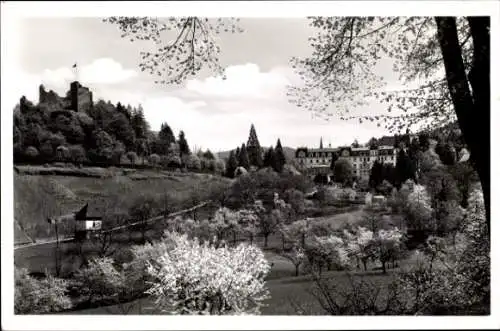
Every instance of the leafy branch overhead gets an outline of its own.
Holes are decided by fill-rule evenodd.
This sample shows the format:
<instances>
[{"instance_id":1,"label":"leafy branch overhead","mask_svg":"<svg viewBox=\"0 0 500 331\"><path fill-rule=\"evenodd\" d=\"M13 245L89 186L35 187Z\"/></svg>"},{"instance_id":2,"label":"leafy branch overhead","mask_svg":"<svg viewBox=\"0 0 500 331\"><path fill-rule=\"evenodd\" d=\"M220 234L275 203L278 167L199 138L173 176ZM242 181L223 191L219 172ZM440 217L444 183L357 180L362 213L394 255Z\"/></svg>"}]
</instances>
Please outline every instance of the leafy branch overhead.
<instances>
[{"instance_id":1,"label":"leafy branch overhead","mask_svg":"<svg viewBox=\"0 0 500 331\"><path fill-rule=\"evenodd\" d=\"M111 17L103 20L116 25L122 33L121 38L129 38L131 42L136 41L153 41L155 49L141 52L140 69L159 78L155 82L161 84L180 84L188 78L195 75L205 68L224 78L224 67L220 64L219 59L221 50L219 45L217 36L222 33L235 33L244 31L238 26L239 18L221 18L213 19L197 17L173 17L167 18L137 17Z\"/></svg>"},{"instance_id":2,"label":"leafy branch overhead","mask_svg":"<svg viewBox=\"0 0 500 331\"><path fill-rule=\"evenodd\" d=\"M317 34L309 39L313 52L311 56L306 58L295 58L291 60L292 65L303 80L303 85L289 87L289 94L291 102L306 110L312 111L328 119L334 112L345 120L355 119L374 122L392 131L398 131L417 124L440 126L456 119L453 109L451 99L446 80L435 20L431 17L310 17L310 25L317 30ZM466 18L457 18L457 32L466 69L470 71L472 60L472 41ZM399 74L399 79L409 87L392 91L375 68L388 58L393 60L393 70ZM366 105L375 100L387 105L388 114L353 115L351 109Z\"/></svg>"}]
</instances>

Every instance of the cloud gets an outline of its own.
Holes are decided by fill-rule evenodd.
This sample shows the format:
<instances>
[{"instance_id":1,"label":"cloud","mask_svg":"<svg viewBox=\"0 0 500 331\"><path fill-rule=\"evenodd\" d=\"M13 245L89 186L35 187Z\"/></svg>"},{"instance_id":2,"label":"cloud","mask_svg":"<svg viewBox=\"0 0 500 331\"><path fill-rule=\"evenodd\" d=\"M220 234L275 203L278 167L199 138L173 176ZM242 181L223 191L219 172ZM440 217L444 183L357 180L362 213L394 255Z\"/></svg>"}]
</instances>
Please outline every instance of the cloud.
<instances>
[{"instance_id":1,"label":"cloud","mask_svg":"<svg viewBox=\"0 0 500 331\"><path fill-rule=\"evenodd\" d=\"M190 80L185 84L188 91L195 92L202 96L228 98L269 98L284 91L284 89L289 82L288 78L282 72L278 71L261 72L258 65L251 63L229 66L226 70L226 80L221 77L209 77L202 80L196 79Z\"/></svg>"},{"instance_id":2,"label":"cloud","mask_svg":"<svg viewBox=\"0 0 500 331\"><path fill-rule=\"evenodd\" d=\"M137 71L130 69L124 69L121 63L118 62L111 58L100 58L88 65L84 65L80 70L79 76L83 83L94 84L114 84L122 82L134 77L137 76Z\"/></svg>"},{"instance_id":3,"label":"cloud","mask_svg":"<svg viewBox=\"0 0 500 331\"><path fill-rule=\"evenodd\" d=\"M138 75L135 70L123 68L122 64L111 58L99 58L88 64L83 65L75 69L69 67L62 67L55 69L45 69L41 75L41 82L51 88L58 90L61 88L67 88L70 82L77 79L83 84L111 85L124 82ZM76 72L78 72L78 77L76 77Z\"/></svg>"}]
</instances>

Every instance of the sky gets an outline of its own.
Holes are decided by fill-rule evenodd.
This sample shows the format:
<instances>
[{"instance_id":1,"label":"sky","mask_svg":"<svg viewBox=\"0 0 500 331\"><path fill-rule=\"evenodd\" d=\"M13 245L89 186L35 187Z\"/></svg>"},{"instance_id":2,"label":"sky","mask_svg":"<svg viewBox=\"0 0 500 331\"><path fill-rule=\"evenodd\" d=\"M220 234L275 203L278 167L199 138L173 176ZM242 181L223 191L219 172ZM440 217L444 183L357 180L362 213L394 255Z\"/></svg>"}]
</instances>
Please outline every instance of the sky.
<instances>
[{"instance_id":1,"label":"sky","mask_svg":"<svg viewBox=\"0 0 500 331\"><path fill-rule=\"evenodd\" d=\"M334 115L327 121L290 103L286 95L286 86L300 83L289 64L291 57L296 56L304 57L313 52L307 39L315 33L305 18L242 18L240 22L243 33L220 35L219 43L222 49L220 61L227 69L227 80L207 75L196 76L180 86L166 87L154 83L155 78L139 69L140 51L152 45L130 41L121 37L117 26L107 23L96 17L70 18L22 18L17 31L18 53L11 67L17 78L8 97L13 108L23 94L33 102L38 102L38 88L40 84L62 95L68 90L70 82L76 79L76 73L72 66L76 62L78 66L78 80L93 91L94 100L102 99L134 106L141 104L152 129L157 131L163 122L167 122L176 134L183 129L191 146L216 151L229 150L247 141L251 123L255 125L261 146L272 146L280 138L283 145L295 148L301 146L318 147L321 136L325 146L336 146L352 143L356 138L361 142L389 133L372 123L345 122ZM379 70L394 89L399 84L390 63L382 63ZM371 112L384 110L377 101L361 110Z\"/></svg>"}]
</instances>

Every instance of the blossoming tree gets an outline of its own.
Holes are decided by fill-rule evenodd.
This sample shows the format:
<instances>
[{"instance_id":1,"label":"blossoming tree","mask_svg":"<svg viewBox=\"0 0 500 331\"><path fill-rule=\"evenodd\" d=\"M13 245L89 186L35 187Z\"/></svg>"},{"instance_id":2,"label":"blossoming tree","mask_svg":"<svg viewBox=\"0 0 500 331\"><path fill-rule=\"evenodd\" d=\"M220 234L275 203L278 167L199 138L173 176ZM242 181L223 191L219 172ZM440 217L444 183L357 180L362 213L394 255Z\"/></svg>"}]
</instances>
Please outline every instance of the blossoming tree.
<instances>
[{"instance_id":1,"label":"blossoming tree","mask_svg":"<svg viewBox=\"0 0 500 331\"><path fill-rule=\"evenodd\" d=\"M147 292L155 297L158 307L166 312L174 314L259 314L264 301L268 296L268 291L265 285L264 278L270 270L270 266L261 250L253 246L242 244L235 247L216 247L206 242L202 244L196 239L190 241L187 236L169 232L166 239L173 244L172 249L163 251L156 264L149 264L148 273L156 280Z\"/></svg>"}]
</instances>

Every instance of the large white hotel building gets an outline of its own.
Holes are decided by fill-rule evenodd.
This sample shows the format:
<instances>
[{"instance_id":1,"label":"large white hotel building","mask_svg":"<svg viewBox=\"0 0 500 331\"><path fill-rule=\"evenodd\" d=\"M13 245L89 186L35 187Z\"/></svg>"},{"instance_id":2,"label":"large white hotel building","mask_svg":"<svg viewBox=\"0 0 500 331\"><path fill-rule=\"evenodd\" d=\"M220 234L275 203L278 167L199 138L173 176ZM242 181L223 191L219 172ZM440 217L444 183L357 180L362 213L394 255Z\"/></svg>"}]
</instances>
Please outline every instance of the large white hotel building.
<instances>
[{"instance_id":1,"label":"large white hotel building","mask_svg":"<svg viewBox=\"0 0 500 331\"><path fill-rule=\"evenodd\" d=\"M345 158L349 160L353 167L353 176L359 178L368 179L374 162L378 160L381 164L389 163L395 166L397 157L398 148L395 148L394 145L383 145L375 147L342 147L332 148L330 147L324 148L321 140L320 143L320 148L313 148L301 147L296 150L296 159L299 165L311 175L321 173L327 175L332 173L330 168L332 159L334 155L338 158Z\"/></svg>"}]
</instances>

